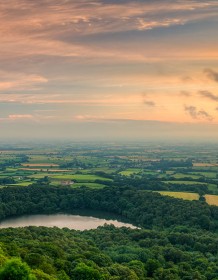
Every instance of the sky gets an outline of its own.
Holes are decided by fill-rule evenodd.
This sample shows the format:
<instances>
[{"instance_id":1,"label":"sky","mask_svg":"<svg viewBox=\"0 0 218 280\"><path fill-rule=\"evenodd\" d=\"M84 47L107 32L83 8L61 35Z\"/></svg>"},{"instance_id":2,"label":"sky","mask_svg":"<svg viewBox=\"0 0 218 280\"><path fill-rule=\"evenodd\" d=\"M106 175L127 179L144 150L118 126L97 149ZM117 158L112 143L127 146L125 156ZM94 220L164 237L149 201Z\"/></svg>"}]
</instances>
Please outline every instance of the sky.
<instances>
[{"instance_id":1,"label":"sky","mask_svg":"<svg viewBox=\"0 0 218 280\"><path fill-rule=\"evenodd\" d=\"M187 0L139 0L135 1L121 0L12 0L8 1L0 0L0 124L1 138L44 138L99 139L193 139L218 140L218 0L203 1Z\"/></svg>"}]
</instances>

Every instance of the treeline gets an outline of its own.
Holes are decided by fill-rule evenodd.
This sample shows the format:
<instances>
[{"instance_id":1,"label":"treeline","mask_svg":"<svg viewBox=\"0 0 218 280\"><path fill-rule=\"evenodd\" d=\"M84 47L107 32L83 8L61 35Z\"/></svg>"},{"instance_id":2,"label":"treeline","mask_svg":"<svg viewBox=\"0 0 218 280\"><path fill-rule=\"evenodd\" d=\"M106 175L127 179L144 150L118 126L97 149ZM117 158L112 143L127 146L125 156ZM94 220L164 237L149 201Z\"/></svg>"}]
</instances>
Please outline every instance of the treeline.
<instances>
[{"instance_id":1,"label":"treeline","mask_svg":"<svg viewBox=\"0 0 218 280\"><path fill-rule=\"evenodd\" d=\"M92 190L84 187L76 189L44 186L40 187L36 185L26 188L4 188L0 190L0 219L14 215L19 215L29 213L50 213L64 211L70 212L76 209L91 209L112 212L123 216L133 223L141 227L148 228L159 228L157 229L173 228L179 225L183 225L200 229L214 231L218 229L218 207L210 206L203 202L197 201L186 201L181 199L177 199L161 195L157 193L124 187L108 187L98 190Z\"/></svg>"},{"instance_id":2,"label":"treeline","mask_svg":"<svg viewBox=\"0 0 218 280\"><path fill-rule=\"evenodd\" d=\"M17 182L11 177L6 177L4 178L0 178L0 185L10 184L14 184Z\"/></svg>"},{"instance_id":3,"label":"treeline","mask_svg":"<svg viewBox=\"0 0 218 280\"><path fill-rule=\"evenodd\" d=\"M207 193L207 194L212 193L214 193L210 190L209 190L206 183L204 184L196 183L196 179L192 184L183 184L182 179L184 182L184 178L182 178L181 183L181 184L175 183L177 184L173 184L173 182L169 183L164 183L164 180L168 181L168 180L173 181L174 180L178 182L178 180L172 177L172 178L165 179L161 178L160 179L155 176L150 175L152 176L143 175L139 177L133 175L132 177L130 176L123 176L120 174L107 174L103 172L96 172L95 174L102 177L102 179L99 179L95 180L95 183L102 184L107 186L128 187L133 187L138 190L141 189L141 190L164 191L178 191L193 192L198 193L201 195ZM104 180L104 178L108 178L112 179L111 181L107 180ZM190 181L194 181L193 179Z\"/></svg>"},{"instance_id":4,"label":"treeline","mask_svg":"<svg viewBox=\"0 0 218 280\"><path fill-rule=\"evenodd\" d=\"M87 169L93 167L93 165L89 163L85 163L75 158L72 161L68 162L66 162L60 165L59 167L65 169L78 168L83 169Z\"/></svg>"}]
</instances>

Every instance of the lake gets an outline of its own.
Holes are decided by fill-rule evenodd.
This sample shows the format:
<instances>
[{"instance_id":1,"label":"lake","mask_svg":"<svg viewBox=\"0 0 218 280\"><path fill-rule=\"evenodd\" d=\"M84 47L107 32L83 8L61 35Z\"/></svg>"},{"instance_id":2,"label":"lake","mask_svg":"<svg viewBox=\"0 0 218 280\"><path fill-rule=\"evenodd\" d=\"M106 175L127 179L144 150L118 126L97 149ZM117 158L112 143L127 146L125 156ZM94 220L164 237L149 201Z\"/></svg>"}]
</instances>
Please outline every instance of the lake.
<instances>
[{"instance_id":1,"label":"lake","mask_svg":"<svg viewBox=\"0 0 218 280\"><path fill-rule=\"evenodd\" d=\"M78 230L85 230L94 229L99 226L103 226L106 222L108 224L112 224L117 227L123 227L138 228L130 224L118 221L115 219L105 219L91 216L87 216L67 214L59 214L43 215L28 215L17 217L12 217L4 220L0 222L0 228L18 227L35 226L55 227L62 228L66 227L66 228Z\"/></svg>"}]
</instances>

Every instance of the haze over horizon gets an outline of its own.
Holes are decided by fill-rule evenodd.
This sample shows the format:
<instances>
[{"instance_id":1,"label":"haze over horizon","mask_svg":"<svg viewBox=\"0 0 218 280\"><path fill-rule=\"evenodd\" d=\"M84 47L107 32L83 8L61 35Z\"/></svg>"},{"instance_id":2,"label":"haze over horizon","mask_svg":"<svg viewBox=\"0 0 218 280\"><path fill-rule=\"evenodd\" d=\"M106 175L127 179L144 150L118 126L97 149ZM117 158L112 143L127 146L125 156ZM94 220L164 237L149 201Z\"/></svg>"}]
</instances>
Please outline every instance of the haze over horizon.
<instances>
[{"instance_id":1,"label":"haze over horizon","mask_svg":"<svg viewBox=\"0 0 218 280\"><path fill-rule=\"evenodd\" d=\"M0 0L1 33L0 54L0 121L1 138L37 138L108 139L188 139L218 140L218 42L217 29L218 23L218 0L201 1L188 0L143 0L132 1L124 0L117 1L109 0L45 0L13 0L9 2Z\"/></svg>"}]
</instances>

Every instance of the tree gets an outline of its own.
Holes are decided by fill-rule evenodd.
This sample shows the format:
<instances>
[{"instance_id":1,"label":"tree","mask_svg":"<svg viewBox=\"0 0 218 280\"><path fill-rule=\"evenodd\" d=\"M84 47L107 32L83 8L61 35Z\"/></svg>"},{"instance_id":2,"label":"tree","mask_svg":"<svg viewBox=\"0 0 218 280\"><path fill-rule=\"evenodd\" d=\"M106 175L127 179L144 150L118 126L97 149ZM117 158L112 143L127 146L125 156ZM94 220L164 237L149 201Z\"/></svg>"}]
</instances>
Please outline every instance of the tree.
<instances>
[{"instance_id":1,"label":"tree","mask_svg":"<svg viewBox=\"0 0 218 280\"><path fill-rule=\"evenodd\" d=\"M80 280L98 280L102 279L102 278L98 270L88 266L84 263L79 263L75 268L73 271L73 278L71 279Z\"/></svg>"},{"instance_id":2,"label":"tree","mask_svg":"<svg viewBox=\"0 0 218 280\"><path fill-rule=\"evenodd\" d=\"M0 271L0 280L36 280L35 276L32 275L29 266L25 263L23 263L20 259L16 258L14 258L12 259L7 261Z\"/></svg>"},{"instance_id":3,"label":"tree","mask_svg":"<svg viewBox=\"0 0 218 280\"><path fill-rule=\"evenodd\" d=\"M152 277L155 271L160 267L160 263L155 259L148 259L147 263L146 261L146 265L147 275L150 277Z\"/></svg>"}]
</instances>

